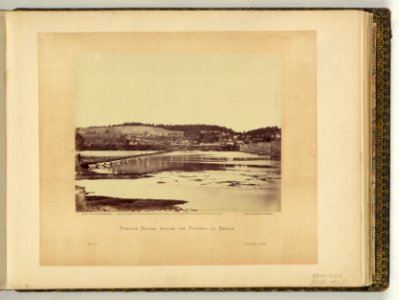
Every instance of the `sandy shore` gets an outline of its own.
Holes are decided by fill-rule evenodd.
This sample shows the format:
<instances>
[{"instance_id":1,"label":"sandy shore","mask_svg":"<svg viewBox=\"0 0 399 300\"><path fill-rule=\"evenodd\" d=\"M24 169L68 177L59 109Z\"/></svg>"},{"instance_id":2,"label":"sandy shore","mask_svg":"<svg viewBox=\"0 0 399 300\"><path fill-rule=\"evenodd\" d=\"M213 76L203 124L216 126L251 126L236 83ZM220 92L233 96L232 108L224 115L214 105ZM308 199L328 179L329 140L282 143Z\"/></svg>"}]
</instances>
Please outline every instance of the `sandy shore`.
<instances>
[{"instance_id":1,"label":"sandy shore","mask_svg":"<svg viewBox=\"0 0 399 300\"><path fill-rule=\"evenodd\" d=\"M187 203L187 201L181 200L157 199L143 199L137 198L133 199L129 198L121 198L101 196L89 195L82 186L75 186L76 190L76 209L78 212L113 211L128 211L126 212L160 210L179 211L183 209L178 206Z\"/></svg>"}]
</instances>

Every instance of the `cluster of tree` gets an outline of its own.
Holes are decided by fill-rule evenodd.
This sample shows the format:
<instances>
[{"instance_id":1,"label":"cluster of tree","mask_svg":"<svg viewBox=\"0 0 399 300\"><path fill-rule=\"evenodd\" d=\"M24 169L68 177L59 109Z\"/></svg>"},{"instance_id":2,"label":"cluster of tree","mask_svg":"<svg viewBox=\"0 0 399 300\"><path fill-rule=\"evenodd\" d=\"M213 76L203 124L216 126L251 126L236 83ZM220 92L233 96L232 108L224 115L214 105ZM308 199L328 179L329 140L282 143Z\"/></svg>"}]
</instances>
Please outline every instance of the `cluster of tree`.
<instances>
[{"instance_id":1,"label":"cluster of tree","mask_svg":"<svg viewBox=\"0 0 399 300\"><path fill-rule=\"evenodd\" d=\"M271 126L273 127L265 127L252 130L244 132L243 134L247 136L254 137L252 138L263 137L272 138L277 136L278 135L282 136L281 135L281 128L280 128L276 126Z\"/></svg>"},{"instance_id":2,"label":"cluster of tree","mask_svg":"<svg viewBox=\"0 0 399 300\"><path fill-rule=\"evenodd\" d=\"M77 150L83 150L84 146L84 142L85 142L83 137L80 133L76 132L75 135L75 146Z\"/></svg>"}]
</instances>

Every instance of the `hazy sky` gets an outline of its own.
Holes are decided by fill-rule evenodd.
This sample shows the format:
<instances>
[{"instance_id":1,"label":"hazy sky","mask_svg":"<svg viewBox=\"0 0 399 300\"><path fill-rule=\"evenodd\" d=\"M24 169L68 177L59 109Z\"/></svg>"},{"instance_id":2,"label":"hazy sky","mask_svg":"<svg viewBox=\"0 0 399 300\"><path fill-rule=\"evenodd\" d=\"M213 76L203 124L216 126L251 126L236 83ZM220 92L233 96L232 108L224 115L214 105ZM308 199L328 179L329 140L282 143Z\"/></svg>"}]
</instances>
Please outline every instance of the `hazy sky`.
<instances>
[{"instance_id":1,"label":"hazy sky","mask_svg":"<svg viewBox=\"0 0 399 300\"><path fill-rule=\"evenodd\" d=\"M168 124L195 124L200 123L221 125L240 131L275 125L280 126L281 118L280 95L280 62L278 56L270 54L135 54L131 55L83 55L78 57L76 63L76 126L106 125L127 122L159 123Z\"/></svg>"}]
</instances>

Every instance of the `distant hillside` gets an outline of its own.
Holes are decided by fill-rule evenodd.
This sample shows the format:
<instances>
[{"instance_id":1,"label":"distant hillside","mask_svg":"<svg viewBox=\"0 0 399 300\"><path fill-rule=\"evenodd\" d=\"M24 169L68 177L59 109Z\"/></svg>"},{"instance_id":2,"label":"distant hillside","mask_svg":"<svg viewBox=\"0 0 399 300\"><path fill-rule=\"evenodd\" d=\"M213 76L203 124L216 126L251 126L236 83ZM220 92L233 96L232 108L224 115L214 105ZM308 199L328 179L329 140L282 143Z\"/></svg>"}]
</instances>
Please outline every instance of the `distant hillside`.
<instances>
[{"instance_id":1,"label":"distant hillside","mask_svg":"<svg viewBox=\"0 0 399 300\"><path fill-rule=\"evenodd\" d=\"M142 134L149 135L164 135L173 134L172 130L160 127L150 126L140 125L136 126L128 125L122 125L120 126L113 126L112 128L116 129L122 134L130 134L135 135L133 134L144 135ZM181 129L180 132L182 132Z\"/></svg>"},{"instance_id":2,"label":"distant hillside","mask_svg":"<svg viewBox=\"0 0 399 300\"><path fill-rule=\"evenodd\" d=\"M178 131L183 131L185 134L190 133L199 133L202 131L218 131L227 133L232 134L244 134L255 137L258 136L274 136L277 134L281 134L281 128L276 126L271 126L263 127L247 131L241 132L234 131L233 129L222 126L217 125L199 124L157 124L153 123L131 122L125 122L127 123L111 125L109 127L131 126L146 126L151 127L162 128L167 130ZM103 127L102 125L97 127Z\"/></svg>"},{"instance_id":3,"label":"distant hillside","mask_svg":"<svg viewBox=\"0 0 399 300\"><path fill-rule=\"evenodd\" d=\"M202 132L200 131L217 131L224 132L232 134L235 133L234 130L230 129L226 127L216 125L194 124L171 125L159 124L144 123L136 122L127 122L129 123L125 123L117 125L113 125L113 127L120 126L149 126L161 128L168 130L175 131L183 131L185 135L189 135L198 134Z\"/></svg>"},{"instance_id":4,"label":"distant hillside","mask_svg":"<svg viewBox=\"0 0 399 300\"><path fill-rule=\"evenodd\" d=\"M174 149L191 150L196 149L220 151L238 151L240 145L264 142L277 141L281 140L281 129L277 127L268 127L260 128L244 132L237 132L226 127L215 125L196 124L172 125L132 122L117 125L95 126L76 128L75 141L77 150L167 150Z\"/></svg>"},{"instance_id":5,"label":"distant hillside","mask_svg":"<svg viewBox=\"0 0 399 300\"><path fill-rule=\"evenodd\" d=\"M77 128L76 131L78 133L83 137L87 139L112 139L130 136L154 136L163 137L167 136L172 137L181 137L184 135L184 131L170 130L159 127L139 125L134 126L132 125L120 125L116 126L97 126L82 128Z\"/></svg>"}]
</instances>

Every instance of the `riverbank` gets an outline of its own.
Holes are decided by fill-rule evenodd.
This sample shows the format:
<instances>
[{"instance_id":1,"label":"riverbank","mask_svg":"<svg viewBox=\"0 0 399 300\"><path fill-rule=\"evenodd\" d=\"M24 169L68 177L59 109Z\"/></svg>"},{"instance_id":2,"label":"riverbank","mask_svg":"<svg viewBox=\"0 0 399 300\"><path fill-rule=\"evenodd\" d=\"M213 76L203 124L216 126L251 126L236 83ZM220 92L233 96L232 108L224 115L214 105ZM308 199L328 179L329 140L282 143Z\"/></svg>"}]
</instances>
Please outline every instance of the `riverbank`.
<instances>
[{"instance_id":1,"label":"riverbank","mask_svg":"<svg viewBox=\"0 0 399 300\"><path fill-rule=\"evenodd\" d=\"M146 211L156 211L160 210L171 211L179 211L183 209L177 205L187 204L187 201L181 200L157 199L124 198L91 195L87 193L84 187L79 186L75 186L76 208L76 212L112 212L123 211L127 212Z\"/></svg>"}]
</instances>

